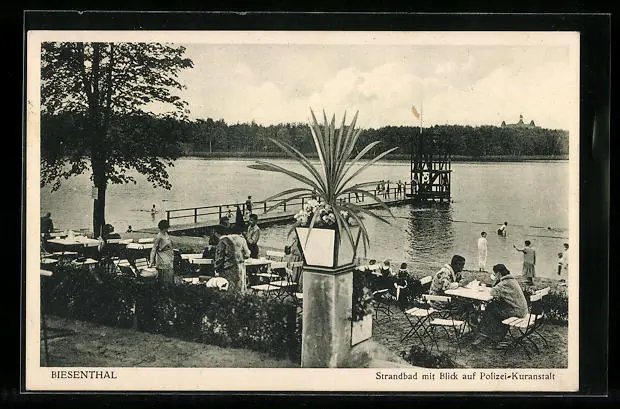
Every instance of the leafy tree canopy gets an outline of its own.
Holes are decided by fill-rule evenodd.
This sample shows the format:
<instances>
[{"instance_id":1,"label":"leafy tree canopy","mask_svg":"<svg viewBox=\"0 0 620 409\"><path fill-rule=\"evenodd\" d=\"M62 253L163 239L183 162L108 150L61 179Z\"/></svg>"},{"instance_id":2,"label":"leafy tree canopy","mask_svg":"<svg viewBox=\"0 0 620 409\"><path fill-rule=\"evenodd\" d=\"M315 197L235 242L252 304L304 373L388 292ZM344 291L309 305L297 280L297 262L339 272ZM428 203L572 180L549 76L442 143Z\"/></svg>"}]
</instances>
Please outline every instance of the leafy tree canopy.
<instances>
[{"instance_id":1,"label":"leafy tree canopy","mask_svg":"<svg viewBox=\"0 0 620 409\"><path fill-rule=\"evenodd\" d=\"M134 169L143 174L155 185L170 188L165 168L182 153L180 144L182 140L173 121L184 121L188 115L187 104L174 93L185 87L176 78L181 69L193 67L192 60L183 57L184 47L153 43L43 43L42 48L41 89L41 119L42 185L51 184L57 189L63 179L85 172L90 165L93 171L92 178L98 187L107 183L135 182L126 170Z\"/></svg>"},{"instance_id":2,"label":"leafy tree canopy","mask_svg":"<svg viewBox=\"0 0 620 409\"><path fill-rule=\"evenodd\" d=\"M187 104L175 93L185 87L177 80L180 70L193 67L192 61L184 57L185 47L158 43L67 43L50 42L42 44L41 67L41 185L51 184L57 190L63 180L86 171L90 166L92 183L99 190L93 213L93 232L97 235L105 221L105 191L108 183L136 182L127 172L132 169L144 174L154 187L170 188L166 167L182 154L179 124L186 120L188 113Z\"/></svg>"}]
</instances>

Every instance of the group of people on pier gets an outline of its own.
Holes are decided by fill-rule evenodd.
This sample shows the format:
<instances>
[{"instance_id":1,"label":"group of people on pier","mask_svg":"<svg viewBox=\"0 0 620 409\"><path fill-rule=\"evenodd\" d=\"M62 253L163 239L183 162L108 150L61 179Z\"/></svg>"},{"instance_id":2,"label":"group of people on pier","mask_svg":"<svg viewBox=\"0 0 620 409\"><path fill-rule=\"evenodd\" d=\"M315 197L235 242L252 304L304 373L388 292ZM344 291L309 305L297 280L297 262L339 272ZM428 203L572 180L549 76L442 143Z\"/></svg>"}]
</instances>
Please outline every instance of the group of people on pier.
<instances>
[{"instance_id":1,"label":"group of people on pier","mask_svg":"<svg viewBox=\"0 0 620 409\"><path fill-rule=\"evenodd\" d=\"M385 198L390 198L390 194L394 192L390 190L390 183L394 183L389 180L381 180L377 185L375 189L378 196ZM395 183L396 187L396 194L399 195L402 193L405 193L406 183L399 180Z\"/></svg>"}]
</instances>

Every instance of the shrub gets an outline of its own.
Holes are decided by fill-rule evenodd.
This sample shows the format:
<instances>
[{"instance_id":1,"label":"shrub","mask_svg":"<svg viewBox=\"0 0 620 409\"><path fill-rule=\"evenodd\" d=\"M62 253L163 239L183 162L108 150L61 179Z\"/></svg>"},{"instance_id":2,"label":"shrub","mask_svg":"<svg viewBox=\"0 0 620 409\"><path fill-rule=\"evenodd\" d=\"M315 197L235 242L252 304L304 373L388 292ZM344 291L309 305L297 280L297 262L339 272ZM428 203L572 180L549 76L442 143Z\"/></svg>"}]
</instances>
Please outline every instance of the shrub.
<instances>
[{"instance_id":1,"label":"shrub","mask_svg":"<svg viewBox=\"0 0 620 409\"><path fill-rule=\"evenodd\" d=\"M413 344L408 352L404 351L399 355L406 361L412 365L427 368L456 368L457 364L452 359L445 351L440 354L434 354L427 349Z\"/></svg>"},{"instance_id":2,"label":"shrub","mask_svg":"<svg viewBox=\"0 0 620 409\"><path fill-rule=\"evenodd\" d=\"M542 298L541 306L545 313L547 320L552 323L558 324L567 325L568 321L568 296L563 292L558 292L550 291L547 295ZM534 287L525 287L524 293L528 302L530 297L535 291Z\"/></svg>"},{"instance_id":3,"label":"shrub","mask_svg":"<svg viewBox=\"0 0 620 409\"><path fill-rule=\"evenodd\" d=\"M160 334L185 340L222 346L241 347L268 353L278 357L288 357L293 360L300 360L300 340L295 305L245 294L223 292L200 285L181 284L177 285L162 285L155 280L145 281L123 276L107 274L103 269L99 268L91 272L66 264L60 266L42 291L45 296L46 313L64 317L95 322L100 324L128 328L137 320L139 330Z\"/></svg>"}]
</instances>

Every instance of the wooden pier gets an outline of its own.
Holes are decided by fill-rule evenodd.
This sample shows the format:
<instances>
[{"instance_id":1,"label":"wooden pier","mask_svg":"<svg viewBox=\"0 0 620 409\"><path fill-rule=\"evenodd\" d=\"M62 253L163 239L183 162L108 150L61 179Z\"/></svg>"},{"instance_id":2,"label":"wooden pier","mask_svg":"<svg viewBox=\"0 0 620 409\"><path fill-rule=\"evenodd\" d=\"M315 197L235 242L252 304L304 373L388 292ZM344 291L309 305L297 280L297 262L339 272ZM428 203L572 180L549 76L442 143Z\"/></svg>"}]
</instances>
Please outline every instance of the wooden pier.
<instances>
[{"instance_id":1,"label":"wooden pier","mask_svg":"<svg viewBox=\"0 0 620 409\"><path fill-rule=\"evenodd\" d=\"M246 203L230 203L216 205L166 210L166 218L170 224L169 233L172 235L203 236L214 226L218 225L222 217L229 216L230 222L234 224L237 206L247 218ZM294 221L294 216L312 197L306 196L279 206L267 212L271 207L277 204L277 200L271 202L259 201L253 202L252 213L258 214L258 224L261 228L279 224L288 224ZM394 206L412 203L411 185L405 182L401 185L400 189L392 183L386 191L370 190L369 192L381 198L387 206ZM367 208L375 208L381 206L368 195L364 194L350 194L341 199L345 202L351 202ZM158 230L154 228L140 229L140 232L156 234Z\"/></svg>"}]
</instances>

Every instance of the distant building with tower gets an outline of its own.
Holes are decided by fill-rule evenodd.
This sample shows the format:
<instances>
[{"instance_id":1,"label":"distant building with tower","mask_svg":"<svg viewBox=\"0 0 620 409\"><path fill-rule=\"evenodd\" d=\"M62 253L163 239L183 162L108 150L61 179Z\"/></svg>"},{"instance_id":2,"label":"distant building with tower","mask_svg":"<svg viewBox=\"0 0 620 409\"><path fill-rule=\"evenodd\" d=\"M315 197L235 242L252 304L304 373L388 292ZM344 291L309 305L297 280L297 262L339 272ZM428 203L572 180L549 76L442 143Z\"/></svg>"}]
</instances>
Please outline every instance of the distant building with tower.
<instances>
[{"instance_id":1,"label":"distant building with tower","mask_svg":"<svg viewBox=\"0 0 620 409\"><path fill-rule=\"evenodd\" d=\"M519 121L517 123L513 124L506 124L506 122L502 120L501 127L516 128L537 128L534 121L532 119L529 124L524 123L522 113L519 117Z\"/></svg>"}]
</instances>

